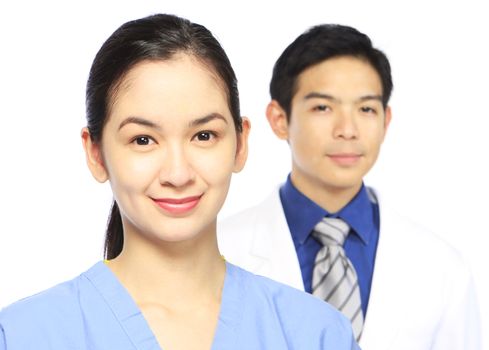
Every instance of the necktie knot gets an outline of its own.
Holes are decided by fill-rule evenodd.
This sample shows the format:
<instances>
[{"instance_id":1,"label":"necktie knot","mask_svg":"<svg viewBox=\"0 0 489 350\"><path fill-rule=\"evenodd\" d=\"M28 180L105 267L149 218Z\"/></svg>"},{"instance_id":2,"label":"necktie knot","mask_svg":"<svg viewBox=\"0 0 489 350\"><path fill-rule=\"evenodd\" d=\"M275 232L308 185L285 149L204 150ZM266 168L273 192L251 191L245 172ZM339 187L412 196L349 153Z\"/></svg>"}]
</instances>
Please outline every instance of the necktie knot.
<instances>
[{"instance_id":1,"label":"necktie knot","mask_svg":"<svg viewBox=\"0 0 489 350\"><path fill-rule=\"evenodd\" d=\"M348 224L340 218L336 218L324 217L314 228L313 232L313 236L320 241L323 246L343 246L345 240L349 232L350 228Z\"/></svg>"},{"instance_id":2,"label":"necktie knot","mask_svg":"<svg viewBox=\"0 0 489 350\"><path fill-rule=\"evenodd\" d=\"M313 236L321 242L323 246L318 252L316 256L313 270L312 283L312 291L314 295L326 301L335 307L350 319L356 340L360 339L363 327L364 320L361 305L361 296L356 272L353 265L346 255L343 245L349 231L349 226L343 220L336 218L329 218L325 217L314 227Z\"/></svg>"}]
</instances>

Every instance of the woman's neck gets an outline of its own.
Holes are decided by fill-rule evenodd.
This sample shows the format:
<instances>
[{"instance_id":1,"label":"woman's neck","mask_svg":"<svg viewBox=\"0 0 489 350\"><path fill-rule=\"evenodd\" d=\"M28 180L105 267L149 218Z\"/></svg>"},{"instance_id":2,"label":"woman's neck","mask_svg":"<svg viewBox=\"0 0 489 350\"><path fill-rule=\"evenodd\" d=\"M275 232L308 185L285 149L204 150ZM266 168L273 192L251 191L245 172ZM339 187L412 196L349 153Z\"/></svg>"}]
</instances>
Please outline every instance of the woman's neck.
<instances>
[{"instance_id":1,"label":"woman's neck","mask_svg":"<svg viewBox=\"0 0 489 350\"><path fill-rule=\"evenodd\" d=\"M152 242L140 234L126 231L124 239L124 249L118 257L108 262L109 267L129 292L138 305L155 304L177 309L193 307L197 303L207 303L211 300L220 301L225 272L225 264L218 250L215 229L210 232L199 235L194 239L181 242Z\"/></svg>"}]
</instances>

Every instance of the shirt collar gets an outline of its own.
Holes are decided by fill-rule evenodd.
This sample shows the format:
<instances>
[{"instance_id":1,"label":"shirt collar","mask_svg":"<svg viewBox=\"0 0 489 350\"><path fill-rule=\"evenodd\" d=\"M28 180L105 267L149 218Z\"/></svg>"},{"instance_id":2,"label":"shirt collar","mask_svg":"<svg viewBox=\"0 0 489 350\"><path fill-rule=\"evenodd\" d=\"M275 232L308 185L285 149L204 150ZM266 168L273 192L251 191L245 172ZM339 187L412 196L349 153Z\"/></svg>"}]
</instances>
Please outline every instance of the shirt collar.
<instances>
[{"instance_id":1,"label":"shirt collar","mask_svg":"<svg viewBox=\"0 0 489 350\"><path fill-rule=\"evenodd\" d=\"M373 206L376 205L370 201L366 186L362 182L362 187L352 200L334 216L339 217L348 223L348 224L359 237L366 246L369 243L375 230L374 217L374 213Z\"/></svg>"},{"instance_id":2,"label":"shirt collar","mask_svg":"<svg viewBox=\"0 0 489 350\"><path fill-rule=\"evenodd\" d=\"M280 197L289 228L291 232L293 240L299 244L303 244L317 223L324 217L338 217L344 220L353 230L353 231L362 241L367 246L375 229L374 222L374 217L373 204L370 200L366 188L363 183L360 190L348 204L336 213L330 213L322 208L299 191L293 184L289 175L286 182L280 189Z\"/></svg>"}]
</instances>

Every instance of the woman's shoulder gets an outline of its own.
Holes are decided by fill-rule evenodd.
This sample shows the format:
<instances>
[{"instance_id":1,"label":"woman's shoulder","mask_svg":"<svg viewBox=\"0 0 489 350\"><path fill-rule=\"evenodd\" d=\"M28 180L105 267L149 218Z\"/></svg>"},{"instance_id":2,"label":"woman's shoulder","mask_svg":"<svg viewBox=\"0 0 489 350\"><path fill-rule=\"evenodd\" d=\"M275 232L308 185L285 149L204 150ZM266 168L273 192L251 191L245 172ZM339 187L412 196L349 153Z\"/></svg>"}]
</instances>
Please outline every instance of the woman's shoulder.
<instances>
[{"instance_id":1,"label":"woman's shoulder","mask_svg":"<svg viewBox=\"0 0 489 350\"><path fill-rule=\"evenodd\" d=\"M80 329L80 327L73 327L82 322L82 311L80 303L80 296L84 288L84 273L72 279L54 286L48 289L28 297L22 299L4 308L0 312L0 335L7 339L19 339L28 338L32 340L49 338L51 334L64 334L68 336L76 329Z\"/></svg>"},{"instance_id":2,"label":"woman's shoulder","mask_svg":"<svg viewBox=\"0 0 489 350\"><path fill-rule=\"evenodd\" d=\"M232 264L231 266L236 276L243 281L242 287L246 294L248 313L253 315L249 318L257 322L261 322L266 317L262 316L268 313L267 328L274 328L270 323L277 321L287 338L286 342L301 346L310 346L311 349L316 348L317 343L328 344L336 349L357 349L353 336L349 320L332 306L312 295L262 276L256 275Z\"/></svg>"},{"instance_id":3,"label":"woman's shoulder","mask_svg":"<svg viewBox=\"0 0 489 350\"><path fill-rule=\"evenodd\" d=\"M335 319L343 320L344 316L335 309L335 308L314 296L292 287L278 282L266 277L254 274L237 266L232 265L232 267L246 283L246 288L248 292L266 299L273 300L277 306L282 306L287 308L291 313L296 311L302 314L305 311L310 311L311 316L317 315L318 317L322 317L326 316ZM289 301L295 301L292 303Z\"/></svg>"},{"instance_id":4,"label":"woman's shoulder","mask_svg":"<svg viewBox=\"0 0 489 350\"><path fill-rule=\"evenodd\" d=\"M78 291L79 277L59 284L48 289L28 297L21 299L6 307L0 311L0 323L9 322L34 322L39 319L44 319L48 317L55 317L70 310L76 302Z\"/></svg>"}]
</instances>

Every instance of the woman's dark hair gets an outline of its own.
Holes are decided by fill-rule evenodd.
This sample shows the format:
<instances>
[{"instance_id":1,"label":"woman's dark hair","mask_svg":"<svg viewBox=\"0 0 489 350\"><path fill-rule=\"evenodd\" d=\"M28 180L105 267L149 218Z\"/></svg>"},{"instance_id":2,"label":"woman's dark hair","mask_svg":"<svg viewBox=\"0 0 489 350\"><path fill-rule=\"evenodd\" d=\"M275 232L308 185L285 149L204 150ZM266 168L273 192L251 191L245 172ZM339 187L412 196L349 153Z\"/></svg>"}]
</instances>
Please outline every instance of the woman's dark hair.
<instances>
[{"instance_id":1,"label":"woman's dark hair","mask_svg":"<svg viewBox=\"0 0 489 350\"><path fill-rule=\"evenodd\" d=\"M138 63L145 61L163 61L172 59L177 53L184 53L195 57L208 67L222 82L227 94L228 103L237 132L242 132L242 121L239 108L239 100L236 76L228 58L222 47L210 31L203 26L173 15L158 14L125 23L120 27L107 39L98 52L93 62L88 79L86 91L86 108L87 124L92 142L101 143L103 129L106 124L114 98L121 83L128 72ZM108 259L112 259L118 256L122 250L124 240L122 221L117 203L114 200L108 222L106 234L104 255Z\"/></svg>"},{"instance_id":2,"label":"woman's dark hair","mask_svg":"<svg viewBox=\"0 0 489 350\"><path fill-rule=\"evenodd\" d=\"M270 84L270 92L271 98L277 101L285 111L290 120L291 102L298 88L297 81L300 74L308 68L329 59L341 56L353 56L366 61L375 69L379 76L382 86L382 102L385 109L387 105L393 88L393 83L391 75L391 68L387 57L383 52L373 47L371 40L368 36L351 27L333 24L325 24L312 27L294 40L284 51L275 63Z\"/></svg>"}]
</instances>

